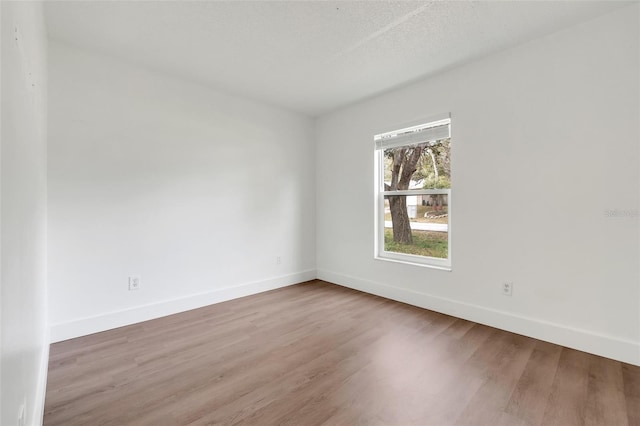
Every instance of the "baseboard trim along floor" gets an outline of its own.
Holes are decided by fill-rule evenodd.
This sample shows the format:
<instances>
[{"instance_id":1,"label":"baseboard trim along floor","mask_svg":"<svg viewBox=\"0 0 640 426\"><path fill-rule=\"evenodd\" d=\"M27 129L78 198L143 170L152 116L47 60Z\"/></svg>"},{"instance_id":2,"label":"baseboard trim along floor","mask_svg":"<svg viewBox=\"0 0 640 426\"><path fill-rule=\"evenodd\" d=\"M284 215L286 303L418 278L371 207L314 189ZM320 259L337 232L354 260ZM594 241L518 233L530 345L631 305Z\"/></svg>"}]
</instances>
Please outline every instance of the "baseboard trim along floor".
<instances>
[{"instance_id":1,"label":"baseboard trim along floor","mask_svg":"<svg viewBox=\"0 0 640 426\"><path fill-rule=\"evenodd\" d=\"M67 322L51 325L51 342L53 343L104 331L199 308L213 304L251 295L311 280L316 278L315 268L295 273L283 275L262 280L216 289L209 292L195 294L175 299L157 302L128 309L111 312Z\"/></svg>"}]
</instances>

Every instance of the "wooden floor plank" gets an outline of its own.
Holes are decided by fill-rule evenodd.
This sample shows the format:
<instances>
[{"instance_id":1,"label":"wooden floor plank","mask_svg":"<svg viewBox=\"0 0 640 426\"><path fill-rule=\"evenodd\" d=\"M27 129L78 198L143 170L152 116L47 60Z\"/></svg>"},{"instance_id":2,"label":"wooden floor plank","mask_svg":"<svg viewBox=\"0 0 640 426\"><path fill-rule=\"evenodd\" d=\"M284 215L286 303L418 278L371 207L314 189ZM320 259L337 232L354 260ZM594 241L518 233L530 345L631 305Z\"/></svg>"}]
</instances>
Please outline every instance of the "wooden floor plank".
<instances>
[{"instance_id":1,"label":"wooden floor plank","mask_svg":"<svg viewBox=\"0 0 640 426\"><path fill-rule=\"evenodd\" d=\"M562 347L545 342L537 341L523 372L518 379L516 386L505 409L505 412L521 419L524 425L535 425L540 424L546 407L559 361Z\"/></svg>"},{"instance_id":2,"label":"wooden floor plank","mask_svg":"<svg viewBox=\"0 0 640 426\"><path fill-rule=\"evenodd\" d=\"M640 367L628 365L316 280L56 344L51 346L44 425L271 425L455 425L640 425Z\"/></svg>"},{"instance_id":3,"label":"wooden floor plank","mask_svg":"<svg viewBox=\"0 0 640 426\"><path fill-rule=\"evenodd\" d=\"M622 369L624 392L626 403L626 410L628 422L629 425L640 425L640 368L627 364L622 364Z\"/></svg>"},{"instance_id":4,"label":"wooden floor plank","mask_svg":"<svg viewBox=\"0 0 640 426\"><path fill-rule=\"evenodd\" d=\"M589 372L588 390L585 417L585 424L594 426L603 425L619 425L624 426L628 424L628 418L626 412L626 402L624 392L624 384L621 363L608 359L600 357L592 357L590 361Z\"/></svg>"}]
</instances>

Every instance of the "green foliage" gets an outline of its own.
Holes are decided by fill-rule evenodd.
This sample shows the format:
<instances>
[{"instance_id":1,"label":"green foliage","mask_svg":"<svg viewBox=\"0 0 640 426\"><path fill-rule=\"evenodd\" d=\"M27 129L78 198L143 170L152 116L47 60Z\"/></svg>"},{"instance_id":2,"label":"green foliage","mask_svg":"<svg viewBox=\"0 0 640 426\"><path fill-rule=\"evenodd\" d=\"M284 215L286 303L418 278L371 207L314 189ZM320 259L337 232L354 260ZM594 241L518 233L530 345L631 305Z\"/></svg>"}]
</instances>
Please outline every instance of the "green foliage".
<instances>
[{"instance_id":1,"label":"green foliage","mask_svg":"<svg viewBox=\"0 0 640 426\"><path fill-rule=\"evenodd\" d=\"M442 139L442 140L426 142L420 144L386 149L384 152L384 180L388 182L392 180L392 174L391 170L393 166L394 155L400 151L408 158L416 148L426 148L422 152L418 161L416 169L411 178L414 181L425 180L424 188L429 189L439 189L450 188L450 151L451 143L450 139ZM435 178L436 174L438 177L437 182ZM434 161L436 169L438 170L434 170Z\"/></svg>"},{"instance_id":2,"label":"green foliage","mask_svg":"<svg viewBox=\"0 0 640 426\"><path fill-rule=\"evenodd\" d=\"M439 176L437 182L433 175L429 175L424 181L423 186L424 189L447 189L451 188L450 178L446 176Z\"/></svg>"},{"instance_id":3,"label":"green foliage","mask_svg":"<svg viewBox=\"0 0 640 426\"><path fill-rule=\"evenodd\" d=\"M385 230L385 250L392 252L409 254L447 259L448 255L448 234L445 232L420 231L412 230L413 244L402 244L393 241L393 231L387 227Z\"/></svg>"},{"instance_id":4,"label":"green foliage","mask_svg":"<svg viewBox=\"0 0 640 426\"><path fill-rule=\"evenodd\" d=\"M450 152L451 142L449 138L429 143L429 148L424 153L420 160L418 169L414 174L414 180L425 179L424 187L426 189L439 189L450 188L450 178L451 174L450 167Z\"/></svg>"}]
</instances>

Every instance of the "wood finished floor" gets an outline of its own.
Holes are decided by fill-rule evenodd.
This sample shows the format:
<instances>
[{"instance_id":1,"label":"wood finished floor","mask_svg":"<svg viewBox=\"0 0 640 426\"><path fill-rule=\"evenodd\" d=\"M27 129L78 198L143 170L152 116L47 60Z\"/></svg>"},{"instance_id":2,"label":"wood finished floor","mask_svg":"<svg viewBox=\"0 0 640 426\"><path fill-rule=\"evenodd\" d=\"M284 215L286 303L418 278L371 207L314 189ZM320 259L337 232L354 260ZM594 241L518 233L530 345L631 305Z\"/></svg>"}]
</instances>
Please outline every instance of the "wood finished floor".
<instances>
[{"instance_id":1,"label":"wood finished floor","mask_svg":"<svg viewBox=\"0 0 640 426\"><path fill-rule=\"evenodd\" d=\"M319 281L314 281L51 345L44 425L275 425L458 425L640 425L640 368L377 297Z\"/></svg>"}]
</instances>

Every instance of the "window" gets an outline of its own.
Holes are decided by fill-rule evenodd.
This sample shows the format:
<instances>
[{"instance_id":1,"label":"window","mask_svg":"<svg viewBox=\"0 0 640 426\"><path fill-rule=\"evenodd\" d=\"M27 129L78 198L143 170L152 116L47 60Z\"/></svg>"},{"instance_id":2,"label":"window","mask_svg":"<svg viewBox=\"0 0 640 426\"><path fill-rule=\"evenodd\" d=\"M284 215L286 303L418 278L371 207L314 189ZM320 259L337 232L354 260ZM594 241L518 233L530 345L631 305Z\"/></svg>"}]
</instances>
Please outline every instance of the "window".
<instances>
[{"instance_id":1,"label":"window","mask_svg":"<svg viewBox=\"0 0 640 426\"><path fill-rule=\"evenodd\" d=\"M451 183L450 153L451 145L450 132L451 120L448 116L430 122L381 134L375 136L376 162L376 186L377 190L376 211L376 258L400 261L448 269L451 267Z\"/></svg>"}]
</instances>

